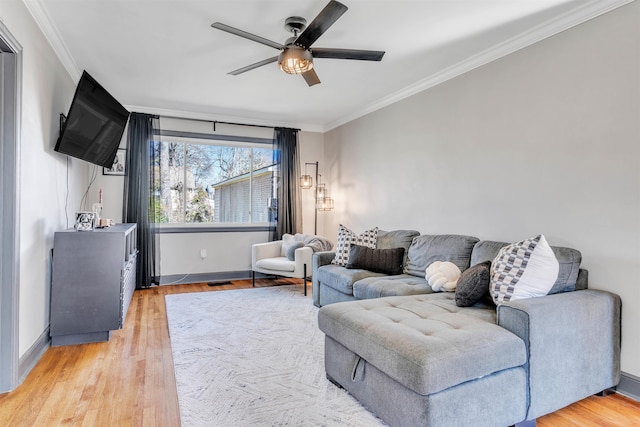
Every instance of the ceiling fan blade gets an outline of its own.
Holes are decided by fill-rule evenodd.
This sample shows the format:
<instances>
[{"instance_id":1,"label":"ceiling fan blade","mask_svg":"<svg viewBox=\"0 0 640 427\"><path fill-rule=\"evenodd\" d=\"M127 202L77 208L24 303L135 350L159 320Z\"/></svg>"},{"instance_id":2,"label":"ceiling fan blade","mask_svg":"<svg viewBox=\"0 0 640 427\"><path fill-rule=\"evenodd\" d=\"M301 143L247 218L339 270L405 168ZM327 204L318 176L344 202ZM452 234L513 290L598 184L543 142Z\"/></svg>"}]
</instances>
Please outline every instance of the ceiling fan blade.
<instances>
[{"instance_id":1,"label":"ceiling fan blade","mask_svg":"<svg viewBox=\"0 0 640 427\"><path fill-rule=\"evenodd\" d=\"M334 0L331 0L325 7L307 27L296 40L294 43L305 48L309 48L313 43L347 11L347 6Z\"/></svg>"},{"instance_id":2,"label":"ceiling fan blade","mask_svg":"<svg viewBox=\"0 0 640 427\"><path fill-rule=\"evenodd\" d=\"M312 57L317 58L346 59L353 60L381 61L385 53L384 51L363 50L347 49L319 48L311 48Z\"/></svg>"},{"instance_id":3,"label":"ceiling fan blade","mask_svg":"<svg viewBox=\"0 0 640 427\"><path fill-rule=\"evenodd\" d=\"M219 22L214 22L216 23L211 24L211 27L217 29L257 42L280 50L284 49L284 46L281 44L267 39L247 32L227 25Z\"/></svg>"},{"instance_id":4,"label":"ceiling fan blade","mask_svg":"<svg viewBox=\"0 0 640 427\"><path fill-rule=\"evenodd\" d=\"M230 72L227 74L234 75L238 75L270 63L277 62L278 58L278 56L274 56L276 57L269 58L255 63L236 70Z\"/></svg>"},{"instance_id":5,"label":"ceiling fan blade","mask_svg":"<svg viewBox=\"0 0 640 427\"><path fill-rule=\"evenodd\" d=\"M321 83L318 76L313 68L312 69L301 74L309 86L313 86L313 85Z\"/></svg>"}]
</instances>

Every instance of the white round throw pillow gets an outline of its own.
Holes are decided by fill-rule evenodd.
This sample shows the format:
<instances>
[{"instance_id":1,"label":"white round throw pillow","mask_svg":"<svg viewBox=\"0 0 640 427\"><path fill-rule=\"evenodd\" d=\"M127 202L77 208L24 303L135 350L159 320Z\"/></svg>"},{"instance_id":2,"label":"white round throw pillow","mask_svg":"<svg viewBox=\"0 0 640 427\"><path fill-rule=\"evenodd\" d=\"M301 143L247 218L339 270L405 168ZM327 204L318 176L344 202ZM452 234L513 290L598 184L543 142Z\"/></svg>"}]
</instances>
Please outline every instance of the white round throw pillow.
<instances>
[{"instance_id":1,"label":"white round throw pillow","mask_svg":"<svg viewBox=\"0 0 640 427\"><path fill-rule=\"evenodd\" d=\"M461 274L461 272L457 265L451 262L444 261L435 261L427 267L425 277L434 292L446 291L451 292L455 291L458 280Z\"/></svg>"}]
</instances>

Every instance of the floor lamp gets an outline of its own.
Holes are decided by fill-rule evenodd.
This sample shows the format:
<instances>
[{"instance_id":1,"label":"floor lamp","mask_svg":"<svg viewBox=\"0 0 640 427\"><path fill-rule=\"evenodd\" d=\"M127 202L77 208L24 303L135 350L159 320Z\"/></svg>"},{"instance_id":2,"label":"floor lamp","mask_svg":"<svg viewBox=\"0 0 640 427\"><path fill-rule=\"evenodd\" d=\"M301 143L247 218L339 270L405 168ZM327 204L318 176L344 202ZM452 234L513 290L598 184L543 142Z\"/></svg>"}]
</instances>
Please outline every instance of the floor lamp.
<instances>
[{"instance_id":1,"label":"floor lamp","mask_svg":"<svg viewBox=\"0 0 640 427\"><path fill-rule=\"evenodd\" d=\"M310 163L305 163L305 174L300 177L300 187L303 189L309 189L313 187L313 177L307 173L307 168L310 164L315 167L315 181L316 185L315 190L314 205L314 235L317 235L317 214L318 210L325 211L332 210L334 206L333 199L328 196L325 184L320 184L319 163L318 161Z\"/></svg>"}]
</instances>

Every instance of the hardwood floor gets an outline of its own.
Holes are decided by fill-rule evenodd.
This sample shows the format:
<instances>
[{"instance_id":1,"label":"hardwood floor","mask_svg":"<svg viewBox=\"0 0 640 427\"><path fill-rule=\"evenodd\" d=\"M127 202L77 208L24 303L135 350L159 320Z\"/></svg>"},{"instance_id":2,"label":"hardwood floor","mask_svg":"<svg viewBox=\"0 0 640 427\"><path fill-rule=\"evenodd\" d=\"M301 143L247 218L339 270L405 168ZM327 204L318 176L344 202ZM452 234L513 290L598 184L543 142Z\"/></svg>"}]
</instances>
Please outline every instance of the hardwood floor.
<instances>
[{"instance_id":1,"label":"hardwood floor","mask_svg":"<svg viewBox=\"0 0 640 427\"><path fill-rule=\"evenodd\" d=\"M12 392L0 395L0 426L20 427L25 426L163 426L171 427L180 425L180 420L164 301L164 294L222 291L232 289L251 288L251 281L245 280L226 285L210 286L203 284L164 286L135 292L124 328L113 332L109 342L49 348L22 384ZM596 427L640 426L640 403L616 394L605 397L590 397L561 410L538 419L538 427L565 426ZM302 282L296 279L280 279L276 280L256 280L257 286L269 286L275 284L299 284L302 288Z\"/></svg>"}]
</instances>

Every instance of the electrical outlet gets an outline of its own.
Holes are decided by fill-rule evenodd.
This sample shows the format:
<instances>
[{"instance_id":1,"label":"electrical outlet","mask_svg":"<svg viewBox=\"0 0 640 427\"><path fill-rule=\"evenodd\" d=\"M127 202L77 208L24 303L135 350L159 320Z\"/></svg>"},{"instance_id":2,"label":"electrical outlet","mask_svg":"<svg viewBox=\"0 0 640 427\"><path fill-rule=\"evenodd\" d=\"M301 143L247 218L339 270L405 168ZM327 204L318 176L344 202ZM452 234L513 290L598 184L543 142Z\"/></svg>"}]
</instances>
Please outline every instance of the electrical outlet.
<instances>
[{"instance_id":1,"label":"electrical outlet","mask_svg":"<svg viewBox=\"0 0 640 427\"><path fill-rule=\"evenodd\" d=\"M203 248L203 249L200 250L200 255L201 259L203 259L204 260L207 256L207 250Z\"/></svg>"}]
</instances>

